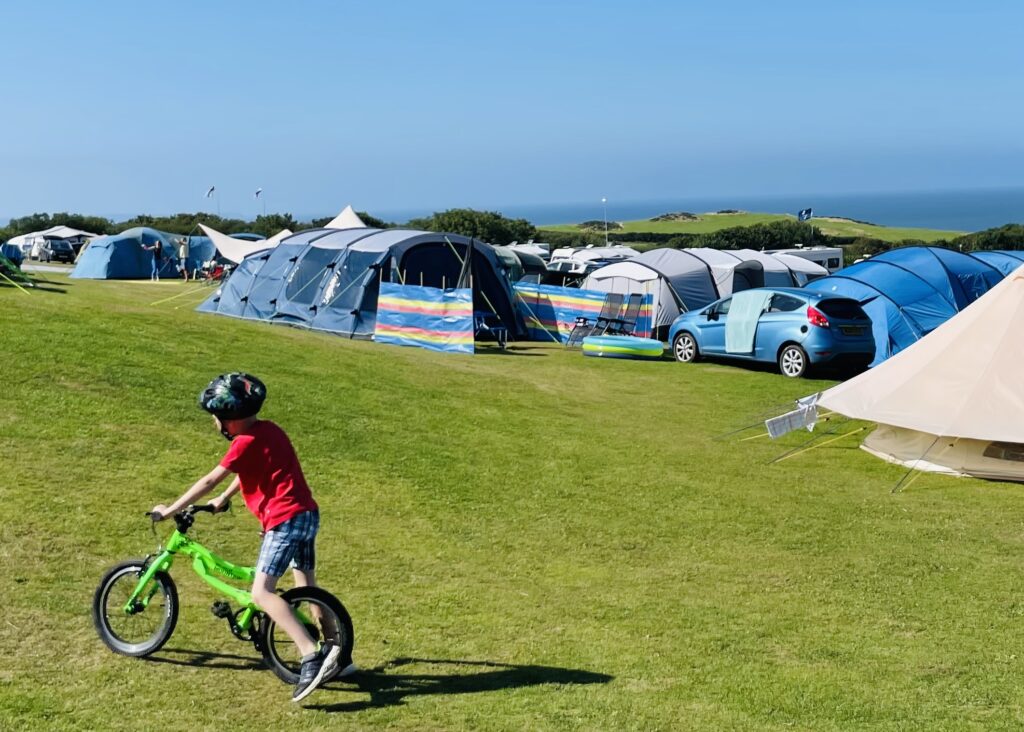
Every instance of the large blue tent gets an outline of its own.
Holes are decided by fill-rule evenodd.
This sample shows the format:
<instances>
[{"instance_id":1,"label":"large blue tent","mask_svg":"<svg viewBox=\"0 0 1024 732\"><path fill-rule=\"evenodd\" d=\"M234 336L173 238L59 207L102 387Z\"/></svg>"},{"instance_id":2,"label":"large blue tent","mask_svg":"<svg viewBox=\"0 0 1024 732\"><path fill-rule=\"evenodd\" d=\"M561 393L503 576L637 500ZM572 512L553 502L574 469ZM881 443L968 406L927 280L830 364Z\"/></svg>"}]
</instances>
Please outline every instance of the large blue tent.
<instances>
[{"instance_id":1,"label":"large blue tent","mask_svg":"<svg viewBox=\"0 0 1024 732\"><path fill-rule=\"evenodd\" d=\"M192 236L186 237L146 227L135 227L118 234L94 238L82 252L70 277L93 279L145 279L151 277L153 253L144 248L159 240L163 245L163 257L159 273L161 277L173 278L180 276L178 270L178 255L180 240L187 239L188 253L186 264L190 272L201 268L203 263L216 257L216 249L212 241L206 236Z\"/></svg>"},{"instance_id":2,"label":"large blue tent","mask_svg":"<svg viewBox=\"0 0 1024 732\"><path fill-rule=\"evenodd\" d=\"M872 365L876 365L929 333L986 292L1004 276L1000 270L984 261L956 251L935 247L905 247L889 251L806 285L808 290L838 294L858 300L871 319L876 346L876 354Z\"/></svg>"},{"instance_id":3,"label":"large blue tent","mask_svg":"<svg viewBox=\"0 0 1024 732\"><path fill-rule=\"evenodd\" d=\"M525 336L525 326L513 303L513 292L503 263L491 246L459 235L397 229L309 229L282 240L277 247L249 255L238 266L221 288L196 309L230 316L289 324L360 338L371 338L375 330L377 299L380 283L387 282L447 289L459 286L473 288L473 310L483 319L505 327L511 339Z\"/></svg>"},{"instance_id":4,"label":"large blue tent","mask_svg":"<svg viewBox=\"0 0 1024 732\"><path fill-rule=\"evenodd\" d=\"M1009 274L1024 265L1024 251L1011 251L982 250L971 252L971 256L981 260L995 267L1001 271L1004 276Z\"/></svg>"},{"instance_id":5,"label":"large blue tent","mask_svg":"<svg viewBox=\"0 0 1024 732\"><path fill-rule=\"evenodd\" d=\"M153 252L143 249L159 240L163 243L163 258L159 273L161 277L177 277L177 236L146 227L136 227L118 234L94 238L81 253L75 267L69 276L73 278L96 279L146 279L152 275Z\"/></svg>"}]
</instances>

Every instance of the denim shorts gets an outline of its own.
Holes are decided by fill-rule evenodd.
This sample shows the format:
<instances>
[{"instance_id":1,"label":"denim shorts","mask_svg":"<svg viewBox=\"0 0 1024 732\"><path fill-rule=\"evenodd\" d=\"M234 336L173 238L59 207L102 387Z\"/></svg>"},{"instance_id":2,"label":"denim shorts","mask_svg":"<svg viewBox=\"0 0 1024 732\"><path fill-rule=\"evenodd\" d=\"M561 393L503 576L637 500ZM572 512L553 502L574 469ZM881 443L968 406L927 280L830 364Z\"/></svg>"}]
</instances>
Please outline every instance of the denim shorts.
<instances>
[{"instance_id":1,"label":"denim shorts","mask_svg":"<svg viewBox=\"0 0 1024 732\"><path fill-rule=\"evenodd\" d=\"M307 511L297 515L267 531L264 535L256 567L257 571L275 577L281 577L290 566L300 570L311 570L315 568L315 540L319 527L319 511Z\"/></svg>"}]
</instances>

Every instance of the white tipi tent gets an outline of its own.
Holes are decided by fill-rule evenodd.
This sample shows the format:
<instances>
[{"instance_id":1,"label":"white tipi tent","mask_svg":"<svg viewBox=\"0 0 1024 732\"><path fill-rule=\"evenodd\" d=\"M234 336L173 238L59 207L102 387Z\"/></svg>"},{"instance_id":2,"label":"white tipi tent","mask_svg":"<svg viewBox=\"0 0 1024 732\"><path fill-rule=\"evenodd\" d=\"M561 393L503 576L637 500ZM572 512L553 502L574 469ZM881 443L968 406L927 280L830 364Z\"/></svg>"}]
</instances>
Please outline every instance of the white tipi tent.
<instances>
[{"instance_id":1,"label":"white tipi tent","mask_svg":"<svg viewBox=\"0 0 1024 732\"><path fill-rule=\"evenodd\" d=\"M327 224L324 228L335 229L366 228L366 225L355 212L351 205L347 205L332 221Z\"/></svg>"},{"instance_id":2,"label":"white tipi tent","mask_svg":"<svg viewBox=\"0 0 1024 732\"><path fill-rule=\"evenodd\" d=\"M960 313L905 350L859 376L822 393L817 405L854 418L878 423L877 429L866 439L863 448L884 459L918 469L1004 480L1024 481L1024 380L1020 379L1024 355L1024 267L1021 267Z\"/></svg>"},{"instance_id":3,"label":"white tipi tent","mask_svg":"<svg viewBox=\"0 0 1024 732\"><path fill-rule=\"evenodd\" d=\"M281 240L293 234L290 230L285 229L268 239L252 241L235 238L215 230L203 224L198 224L204 233L209 237L221 255L232 262L239 263L247 256L255 252L276 247Z\"/></svg>"}]
</instances>

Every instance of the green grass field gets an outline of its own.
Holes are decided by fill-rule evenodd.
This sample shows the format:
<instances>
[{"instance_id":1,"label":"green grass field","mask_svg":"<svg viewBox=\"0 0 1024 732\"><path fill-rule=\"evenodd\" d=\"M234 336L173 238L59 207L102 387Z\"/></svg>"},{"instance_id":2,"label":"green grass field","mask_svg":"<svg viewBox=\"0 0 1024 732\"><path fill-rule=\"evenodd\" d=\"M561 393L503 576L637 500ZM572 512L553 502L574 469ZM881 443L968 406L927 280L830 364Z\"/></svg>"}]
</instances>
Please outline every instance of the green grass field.
<instances>
[{"instance_id":1,"label":"green grass field","mask_svg":"<svg viewBox=\"0 0 1024 732\"><path fill-rule=\"evenodd\" d=\"M55 275L56 286L27 295L0 287L0 361L5 365L0 427L4 478L0 482L0 651L0 727L5 730L270 729L475 729L912 730L1019 729L1024 720L1024 602L1021 598L1022 517L1020 486L924 475L900 494L889 493L905 472L856 449L861 432L773 465L769 461L808 439L804 432L773 443L751 431L722 436L830 382L786 380L773 373L712 363L596 361L548 344L515 344L505 353L487 348L474 357L434 354L194 313L182 305L196 295L151 305L186 288L183 284L68 281ZM143 511L175 497L217 461L227 446L195 404L196 393L217 373L238 368L255 372L270 385L265 414L289 430L323 511L318 574L352 611L357 631L356 661L367 670L352 683L331 683L300 705L208 609L215 596L182 565L174 567L183 606L175 636L151 661L117 657L100 645L90 622L91 593L106 566L155 549ZM229 515L198 518L196 537L228 558L253 562L259 542L256 520L238 508Z\"/></svg>"},{"instance_id":2,"label":"green grass field","mask_svg":"<svg viewBox=\"0 0 1024 732\"><path fill-rule=\"evenodd\" d=\"M622 227L611 232L679 234L694 234L707 233L726 228L752 225L795 218L791 215L742 212L734 214L699 214L700 221L657 221L643 220L620 222ZM886 241L896 241L907 239L930 241L955 237L963 232L944 231L918 228L901 228L877 226L840 219L814 218L813 224L828 235L877 238ZM576 224L542 226L542 230L562 231L580 231Z\"/></svg>"}]
</instances>

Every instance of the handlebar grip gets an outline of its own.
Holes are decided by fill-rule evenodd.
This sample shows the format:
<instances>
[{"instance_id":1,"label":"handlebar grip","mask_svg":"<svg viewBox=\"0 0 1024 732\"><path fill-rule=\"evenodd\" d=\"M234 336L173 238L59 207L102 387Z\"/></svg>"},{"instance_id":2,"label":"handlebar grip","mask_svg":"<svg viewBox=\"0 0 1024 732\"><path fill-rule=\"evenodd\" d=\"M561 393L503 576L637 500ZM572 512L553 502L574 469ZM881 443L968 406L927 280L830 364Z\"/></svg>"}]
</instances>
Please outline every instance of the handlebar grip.
<instances>
[{"instance_id":1,"label":"handlebar grip","mask_svg":"<svg viewBox=\"0 0 1024 732\"><path fill-rule=\"evenodd\" d=\"M216 513L216 509L212 505L208 504L201 505L196 505L192 506L193 511L198 512L203 512Z\"/></svg>"}]
</instances>

